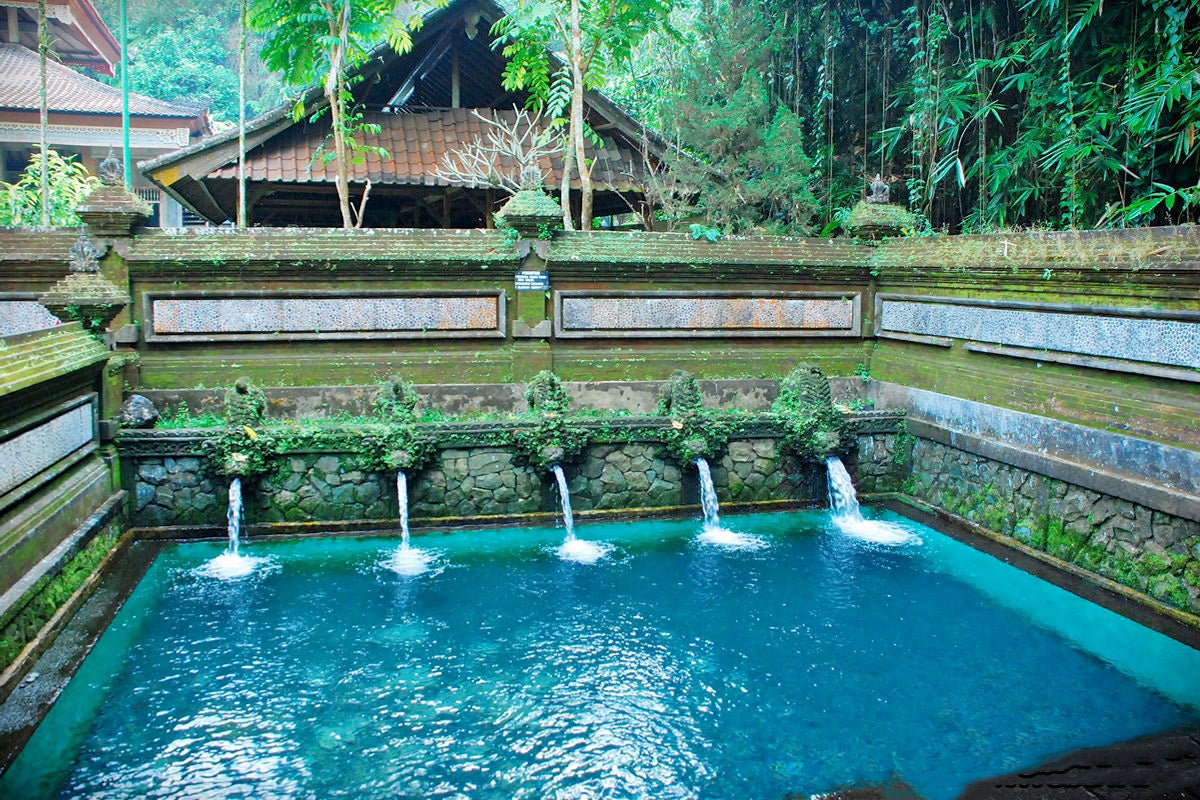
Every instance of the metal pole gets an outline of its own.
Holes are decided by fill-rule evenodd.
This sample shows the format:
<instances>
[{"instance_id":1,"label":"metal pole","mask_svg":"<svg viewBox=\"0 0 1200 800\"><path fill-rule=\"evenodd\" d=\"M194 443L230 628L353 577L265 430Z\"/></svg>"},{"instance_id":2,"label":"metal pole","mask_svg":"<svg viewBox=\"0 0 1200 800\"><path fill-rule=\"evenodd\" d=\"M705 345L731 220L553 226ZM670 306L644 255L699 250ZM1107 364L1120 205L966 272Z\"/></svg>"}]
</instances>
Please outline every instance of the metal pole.
<instances>
[{"instance_id":1,"label":"metal pole","mask_svg":"<svg viewBox=\"0 0 1200 800\"><path fill-rule=\"evenodd\" d=\"M239 79L239 138L238 161L238 193L237 226L244 229L248 224L246 201L245 158L245 83L246 25L247 5L246 0L242 0L240 11Z\"/></svg>"},{"instance_id":2,"label":"metal pole","mask_svg":"<svg viewBox=\"0 0 1200 800\"><path fill-rule=\"evenodd\" d=\"M130 147L129 76L127 0L120 0L121 70L122 116L123 146L124 176L126 190L132 190L132 163Z\"/></svg>"}]
</instances>

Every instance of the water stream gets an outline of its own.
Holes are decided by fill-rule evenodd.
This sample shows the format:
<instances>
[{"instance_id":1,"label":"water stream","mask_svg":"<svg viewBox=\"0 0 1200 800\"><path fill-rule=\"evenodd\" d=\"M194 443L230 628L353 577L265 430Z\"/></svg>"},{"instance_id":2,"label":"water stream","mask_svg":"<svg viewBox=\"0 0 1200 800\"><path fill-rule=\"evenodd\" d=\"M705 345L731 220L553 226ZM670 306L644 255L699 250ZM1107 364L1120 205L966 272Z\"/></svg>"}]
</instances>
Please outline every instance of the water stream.
<instances>
[{"instance_id":1,"label":"water stream","mask_svg":"<svg viewBox=\"0 0 1200 800\"><path fill-rule=\"evenodd\" d=\"M408 495L407 476L403 470L397 470L396 478L397 500L397 514L401 532L401 545L385 563L385 567L401 575L412 576L421 575L429 569L431 554L425 550L411 546L408 516Z\"/></svg>"},{"instance_id":2,"label":"water stream","mask_svg":"<svg viewBox=\"0 0 1200 800\"><path fill-rule=\"evenodd\" d=\"M703 543L731 548L747 548L751 549L765 546L767 541L758 536L733 531L721 525L719 515L719 503L712 477L710 466L705 458L699 456L694 462L698 470L701 505L704 517L703 526L699 539Z\"/></svg>"},{"instance_id":3,"label":"water stream","mask_svg":"<svg viewBox=\"0 0 1200 800\"><path fill-rule=\"evenodd\" d=\"M240 578L250 575L262 560L244 556L240 552L240 541L243 513L242 485L240 477L232 477L228 491L227 530L228 544L224 553L209 562L201 569L206 575L224 580Z\"/></svg>"},{"instance_id":4,"label":"water stream","mask_svg":"<svg viewBox=\"0 0 1200 800\"><path fill-rule=\"evenodd\" d=\"M574 522L567 480L564 472L559 464L555 464L550 467L556 480L565 534L564 541L557 551L560 558L581 563L594 563L608 553L611 547L605 544L576 538L574 531Z\"/></svg>"},{"instance_id":5,"label":"water stream","mask_svg":"<svg viewBox=\"0 0 1200 800\"><path fill-rule=\"evenodd\" d=\"M828 495L831 516L834 523L844 534L873 543L890 545L921 542L917 535L897 524L880 520L866 519L862 516L853 482L842 461L836 455L826 458Z\"/></svg>"}]
</instances>

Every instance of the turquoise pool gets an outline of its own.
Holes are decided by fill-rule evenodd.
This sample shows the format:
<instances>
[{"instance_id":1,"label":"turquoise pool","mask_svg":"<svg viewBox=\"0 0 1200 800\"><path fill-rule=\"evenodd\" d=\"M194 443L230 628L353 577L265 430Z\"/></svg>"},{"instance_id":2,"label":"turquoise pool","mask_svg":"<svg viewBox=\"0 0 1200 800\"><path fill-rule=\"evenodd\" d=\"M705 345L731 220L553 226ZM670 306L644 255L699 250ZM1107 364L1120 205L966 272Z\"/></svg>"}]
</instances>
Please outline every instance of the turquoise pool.
<instances>
[{"instance_id":1,"label":"turquoise pool","mask_svg":"<svg viewBox=\"0 0 1200 800\"><path fill-rule=\"evenodd\" d=\"M572 798L780 798L898 777L931 800L952 797L972 780L1034 764L1059 753L1200 722L1200 654L913 522L875 511L920 539L884 546L846 535L822 512L727 517L725 525L744 534L740 548L702 543L699 521L582 524L576 535L613 546L596 564L564 562L555 554L563 532L550 528L434 533L412 539L433 558L424 574L403 576L389 567L399 541L392 538L312 538L252 544L246 551L266 560L247 578L217 581L202 568L224 548L211 542L177 545L162 553L0 784L5 797Z\"/></svg>"}]
</instances>

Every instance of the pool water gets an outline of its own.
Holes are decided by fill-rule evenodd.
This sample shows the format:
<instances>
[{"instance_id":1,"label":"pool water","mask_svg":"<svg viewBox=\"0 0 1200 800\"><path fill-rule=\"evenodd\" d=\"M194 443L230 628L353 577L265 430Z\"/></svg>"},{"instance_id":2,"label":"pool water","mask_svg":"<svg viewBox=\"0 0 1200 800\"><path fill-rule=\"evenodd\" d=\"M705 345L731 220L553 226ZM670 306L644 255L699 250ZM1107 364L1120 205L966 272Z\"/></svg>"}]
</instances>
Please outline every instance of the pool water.
<instances>
[{"instance_id":1,"label":"pool water","mask_svg":"<svg viewBox=\"0 0 1200 800\"><path fill-rule=\"evenodd\" d=\"M867 511L917 534L906 544L887 546L847 536L822 512L729 516L724 525L767 545L740 549L703 544L698 521L582 524L576 536L613 546L596 564L573 563L556 557L563 531L547 528L416 535L412 543L432 556L429 571L413 577L388 569L398 538L307 538L251 544L246 550L265 560L250 577L217 581L202 568L223 549L213 542L178 545L161 554L0 785L4 797L587 798L781 798L899 777L929 800L954 797L971 780L1026 767L1058 754L1200 722L1199 653L897 515Z\"/></svg>"}]
</instances>

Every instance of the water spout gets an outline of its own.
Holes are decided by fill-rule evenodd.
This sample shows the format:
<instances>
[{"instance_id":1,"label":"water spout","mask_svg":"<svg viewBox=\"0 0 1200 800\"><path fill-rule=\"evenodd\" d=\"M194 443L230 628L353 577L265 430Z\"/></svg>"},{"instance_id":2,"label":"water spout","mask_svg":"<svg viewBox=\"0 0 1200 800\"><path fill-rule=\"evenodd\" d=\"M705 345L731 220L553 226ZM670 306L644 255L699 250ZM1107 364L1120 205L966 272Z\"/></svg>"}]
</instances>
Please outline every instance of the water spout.
<instances>
[{"instance_id":1,"label":"water spout","mask_svg":"<svg viewBox=\"0 0 1200 800\"><path fill-rule=\"evenodd\" d=\"M842 461L836 455L826 458L828 496L833 522L840 530L850 536L874 543L891 545L922 542L917 535L894 523L863 518L852 480Z\"/></svg>"},{"instance_id":2,"label":"water spout","mask_svg":"<svg viewBox=\"0 0 1200 800\"><path fill-rule=\"evenodd\" d=\"M721 525L719 515L719 504L709 465L705 457L697 457L694 462L698 470L701 505L704 517L703 530L699 538L704 543L728 548L747 549L756 549L766 546L766 541L757 535L742 533L730 530Z\"/></svg>"},{"instance_id":3,"label":"water spout","mask_svg":"<svg viewBox=\"0 0 1200 800\"><path fill-rule=\"evenodd\" d=\"M852 481L842 461L836 456L831 456L826 459L827 475L827 491L831 512L835 518L850 521L862 521L860 508Z\"/></svg>"},{"instance_id":4,"label":"water spout","mask_svg":"<svg viewBox=\"0 0 1200 800\"><path fill-rule=\"evenodd\" d=\"M397 470L396 480L397 494L397 511L402 534L402 546L406 548L409 547L410 539L410 533L408 521L408 501L407 478L403 470Z\"/></svg>"},{"instance_id":5,"label":"water spout","mask_svg":"<svg viewBox=\"0 0 1200 800\"><path fill-rule=\"evenodd\" d=\"M698 469L702 509L704 517L704 524L706 529L720 527L719 510L719 504L714 485L712 480L710 467L706 459L699 456L694 462Z\"/></svg>"},{"instance_id":6,"label":"water spout","mask_svg":"<svg viewBox=\"0 0 1200 800\"><path fill-rule=\"evenodd\" d=\"M575 538L573 517L567 481L564 472L559 464L553 464L550 469L555 477L558 489L563 522L566 533L564 541L557 551L561 559L585 563L594 563L608 553L611 546L601 543Z\"/></svg>"},{"instance_id":7,"label":"water spout","mask_svg":"<svg viewBox=\"0 0 1200 800\"><path fill-rule=\"evenodd\" d=\"M550 468L557 482L564 527L566 532L566 541L575 540L573 518L568 486L565 474L560 465L555 464Z\"/></svg>"},{"instance_id":8,"label":"water spout","mask_svg":"<svg viewBox=\"0 0 1200 800\"><path fill-rule=\"evenodd\" d=\"M228 544L225 552L210 561L200 568L201 573L208 577L227 580L245 577L253 573L260 564L264 563L266 559L247 557L240 553L240 541L243 513L242 485L240 477L233 477L228 492L227 529Z\"/></svg>"},{"instance_id":9,"label":"water spout","mask_svg":"<svg viewBox=\"0 0 1200 800\"><path fill-rule=\"evenodd\" d=\"M397 512L402 535L400 548L385 562L385 566L395 573L406 576L414 576L422 574L428 570L431 557L427 551L411 547L408 517L408 492L407 477L403 470L397 470L396 478L397 498Z\"/></svg>"},{"instance_id":10,"label":"water spout","mask_svg":"<svg viewBox=\"0 0 1200 800\"><path fill-rule=\"evenodd\" d=\"M227 526L228 544L227 553L235 557L239 556L239 549L243 504L240 477L234 477L229 485L228 496Z\"/></svg>"}]
</instances>

